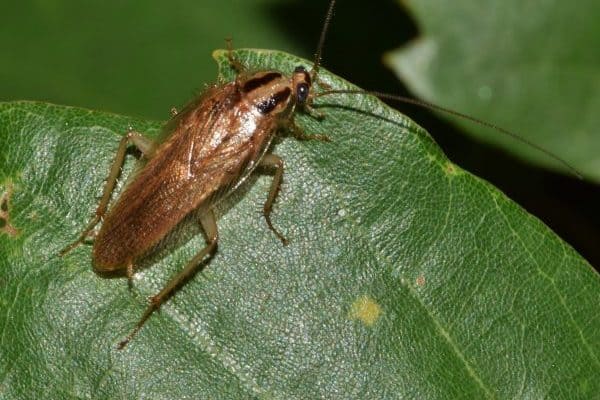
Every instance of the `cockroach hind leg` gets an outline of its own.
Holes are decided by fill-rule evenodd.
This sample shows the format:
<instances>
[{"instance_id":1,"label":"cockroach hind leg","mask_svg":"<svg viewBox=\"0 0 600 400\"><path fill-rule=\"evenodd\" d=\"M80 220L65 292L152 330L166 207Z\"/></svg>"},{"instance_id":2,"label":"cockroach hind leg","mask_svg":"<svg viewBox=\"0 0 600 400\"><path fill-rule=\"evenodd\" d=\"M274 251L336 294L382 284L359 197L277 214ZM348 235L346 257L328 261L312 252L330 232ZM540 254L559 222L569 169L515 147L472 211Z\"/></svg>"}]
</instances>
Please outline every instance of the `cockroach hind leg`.
<instances>
[{"instance_id":1,"label":"cockroach hind leg","mask_svg":"<svg viewBox=\"0 0 600 400\"><path fill-rule=\"evenodd\" d=\"M275 173L272 180L268 196L263 208L263 214L270 230L280 239L285 247L289 242L273 225L270 216L272 211L272 207L280 188L284 170L284 161L279 156L272 154L266 154L260 162L260 167L275 168Z\"/></svg>"},{"instance_id":2,"label":"cockroach hind leg","mask_svg":"<svg viewBox=\"0 0 600 400\"><path fill-rule=\"evenodd\" d=\"M59 256L64 256L77 247L81 244L87 241L93 241L98 233L94 229L96 225L99 221L101 217L94 217L86 227L77 239L59 251Z\"/></svg>"},{"instance_id":3,"label":"cockroach hind leg","mask_svg":"<svg viewBox=\"0 0 600 400\"><path fill-rule=\"evenodd\" d=\"M183 270L176 274L159 293L149 298L149 303L141 318L133 329L125 339L118 344L118 349L123 349L139 331L152 314L159 309L163 302L170 297L177 288L194 274L207 256L211 256L216 250L218 241L218 231L214 214L212 210L209 210L200 217L200 222L206 234L207 240L207 245L190 260L186 265Z\"/></svg>"},{"instance_id":4,"label":"cockroach hind leg","mask_svg":"<svg viewBox=\"0 0 600 400\"><path fill-rule=\"evenodd\" d=\"M110 199L125 160L127 148L130 144L134 145L143 153L145 157L151 157L153 153L155 146L153 141L145 137L141 133L131 130L126 134L120 141L115 158L113 162L103 190L101 199L96 209L94 216L76 240L68 245L59 252L59 256L64 256L80 244L83 243L103 217L107 210Z\"/></svg>"}]
</instances>

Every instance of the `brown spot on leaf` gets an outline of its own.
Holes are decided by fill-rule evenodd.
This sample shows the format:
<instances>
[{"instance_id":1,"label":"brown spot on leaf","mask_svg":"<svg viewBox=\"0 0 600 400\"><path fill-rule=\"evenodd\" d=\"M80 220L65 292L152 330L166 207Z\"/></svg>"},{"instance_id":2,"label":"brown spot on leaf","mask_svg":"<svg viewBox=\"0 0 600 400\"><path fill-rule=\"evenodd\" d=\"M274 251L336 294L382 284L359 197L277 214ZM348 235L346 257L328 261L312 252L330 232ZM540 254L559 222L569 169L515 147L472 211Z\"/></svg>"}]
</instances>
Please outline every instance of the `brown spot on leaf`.
<instances>
[{"instance_id":1,"label":"brown spot on leaf","mask_svg":"<svg viewBox=\"0 0 600 400\"><path fill-rule=\"evenodd\" d=\"M416 278L415 283L416 285L420 287L421 287L425 286L426 282L425 277L422 275L420 275Z\"/></svg>"},{"instance_id":2,"label":"brown spot on leaf","mask_svg":"<svg viewBox=\"0 0 600 400\"><path fill-rule=\"evenodd\" d=\"M450 175L453 175L457 173L457 171L456 167L453 163L449 162L447 162L446 165L446 173Z\"/></svg>"},{"instance_id":3,"label":"brown spot on leaf","mask_svg":"<svg viewBox=\"0 0 600 400\"><path fill-rule=\"evenodd\" d=\"M0 196L0 233L4 233L8 235L13 237L18 235L19 230L14 227L10 222L10 217L9 213L10 209L10 198L12 194L12 190L13 188L12 184L8 184L6 189Z\"/></svg>"}]
</instances>

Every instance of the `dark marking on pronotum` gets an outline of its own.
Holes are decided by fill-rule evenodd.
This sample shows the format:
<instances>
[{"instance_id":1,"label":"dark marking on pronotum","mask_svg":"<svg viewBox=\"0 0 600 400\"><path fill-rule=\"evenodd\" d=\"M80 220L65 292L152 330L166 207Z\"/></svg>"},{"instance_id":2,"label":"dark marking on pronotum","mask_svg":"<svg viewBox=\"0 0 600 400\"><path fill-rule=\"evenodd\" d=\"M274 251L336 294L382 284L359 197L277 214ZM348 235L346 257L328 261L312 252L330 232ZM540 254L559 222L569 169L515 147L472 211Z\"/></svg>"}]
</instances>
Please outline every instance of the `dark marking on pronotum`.
<instances>
[{"instance_id":1,"label":"dark marking on pronotum","mask_svg":"<svg viewBox=\"0 0 600 400\"><path fill-rule=\"evenodd\" d=\"M303 73L304 80L310 85L312 84L310 74L309 74L304 66L298 66L294 69L294 73Z\"/></svg>"},{"instance_id":2,"label":"dark marking on pronotum","mask_svg":"<svg viewBox=\"0 0 600 400\"><path fill-rule=\"evenodd\" d=\"M244 84L242 90L247 93L252 91L276 79L281 78L281 73L277 72L269 72L262 76L257 78L251 79Z\"/></svg>"},{"instance_id":3,"label":"dark marking on pronotum","mask_svg":"<svg viewBox=\"0 0 600 400\"><path fill-rule=\"evenodd\" d=\"M287 86L286 88L272 95L269 99L262 102L257 105L258 110L263 114L267 114L271 112L278 104L287 100L291 93L291 89Z\"/></svg>"}]
</instances>

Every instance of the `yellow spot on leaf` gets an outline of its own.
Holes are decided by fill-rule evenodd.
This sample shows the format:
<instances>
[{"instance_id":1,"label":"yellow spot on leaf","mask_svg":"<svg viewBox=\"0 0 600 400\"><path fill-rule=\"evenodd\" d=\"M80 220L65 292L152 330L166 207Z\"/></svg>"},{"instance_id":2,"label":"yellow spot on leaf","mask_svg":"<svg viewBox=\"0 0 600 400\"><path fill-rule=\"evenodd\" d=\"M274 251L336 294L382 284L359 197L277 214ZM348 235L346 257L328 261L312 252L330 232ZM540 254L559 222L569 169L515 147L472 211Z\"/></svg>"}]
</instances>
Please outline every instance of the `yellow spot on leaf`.
<instances>
[{"instance_id":1,"label":"yellow spot on leaf","mask_svg":"<svg viewBox=\"0 0 600 400\"><path fill-rule=\"evenodd\" d=\"M370 326L374 324L379 318L382 312L381 306L373 299L366 295L364 295L357 299L352 305L348 316L352 319L357 319L364 323L365 325Z\"/></svg>"}]
</instances>

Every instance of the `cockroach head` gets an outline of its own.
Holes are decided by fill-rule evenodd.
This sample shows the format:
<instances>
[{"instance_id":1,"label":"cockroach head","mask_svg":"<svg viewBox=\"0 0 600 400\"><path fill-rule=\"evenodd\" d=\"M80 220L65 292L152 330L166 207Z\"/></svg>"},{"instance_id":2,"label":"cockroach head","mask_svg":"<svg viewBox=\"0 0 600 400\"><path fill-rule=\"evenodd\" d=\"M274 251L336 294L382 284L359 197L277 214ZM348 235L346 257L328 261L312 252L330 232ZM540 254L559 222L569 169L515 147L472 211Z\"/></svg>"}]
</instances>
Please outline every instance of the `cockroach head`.
<instances>
[{"instance_id":1,"label":"cockroach head","mask_svg":"<svg viewBox=\"0 0 600 400\"><path fill-rule=\"evenodd\" d=\"M297 66L294 70L292 81L293 81L293 86L296 98L296 103L300 105L304 105L309 98L311 83L311 78L309 73L304 66Z\"/></svg>"}]
</instances>

